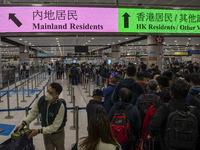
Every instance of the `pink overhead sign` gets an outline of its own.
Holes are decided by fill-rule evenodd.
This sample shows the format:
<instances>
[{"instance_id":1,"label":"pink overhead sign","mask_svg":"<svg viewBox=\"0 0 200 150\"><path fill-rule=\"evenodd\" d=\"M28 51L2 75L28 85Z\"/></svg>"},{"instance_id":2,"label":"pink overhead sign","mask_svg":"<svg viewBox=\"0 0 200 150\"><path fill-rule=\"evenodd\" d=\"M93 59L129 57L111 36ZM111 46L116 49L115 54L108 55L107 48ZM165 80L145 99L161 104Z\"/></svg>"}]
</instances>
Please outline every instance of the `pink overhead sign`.
<instances>
[{"instance_id":1,"label":"pink overhead sign","mask_svg":"<svg viewBox=\"0 0 200 150\"><path fill-rule=\"evenodd\" d=\"M86 7L0 7L0 33L33 32L118 32L118 10L115 8L108 8Z\"/></svg>"}]
</instances>

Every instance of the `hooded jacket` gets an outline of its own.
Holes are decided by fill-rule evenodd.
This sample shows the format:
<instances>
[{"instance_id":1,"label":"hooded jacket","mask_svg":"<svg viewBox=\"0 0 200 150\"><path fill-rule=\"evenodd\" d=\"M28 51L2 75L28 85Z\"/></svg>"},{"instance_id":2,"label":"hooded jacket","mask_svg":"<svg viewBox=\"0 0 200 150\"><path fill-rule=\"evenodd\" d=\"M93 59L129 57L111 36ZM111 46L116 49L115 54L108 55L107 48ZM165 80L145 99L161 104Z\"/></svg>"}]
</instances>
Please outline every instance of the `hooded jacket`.
<instances>
[{"instance_id":1,"label":"hooded jacket","mask_svg":"<svg viewBox=\"0 0 200 150\"><path fill-rule=\"evenodd\" d=\"M192 87L194 88L190 88L189 93L189 94L186 99L186 102L191 105L194 106L193 98L194 96L199 94L200 92L200 87Z\"/></svg>"},{"instance_id":2,"label":"hooded jacket","mask_svg":"<svg viewBox=\"0 0 200 150\"><path fill-rule=\"evenodd\" d=\"M129 89L132 93L132 98L131 102L134 106L138 98L141 94L145 93L145 91L143 87L133 79L131 78L127 78L122 80L121 80L117 87L116 88L113 94L112 99L113 102L116 103L119 101L119 92L121 88L125 88L124 87Z\"/></svg>"}]
</instances>

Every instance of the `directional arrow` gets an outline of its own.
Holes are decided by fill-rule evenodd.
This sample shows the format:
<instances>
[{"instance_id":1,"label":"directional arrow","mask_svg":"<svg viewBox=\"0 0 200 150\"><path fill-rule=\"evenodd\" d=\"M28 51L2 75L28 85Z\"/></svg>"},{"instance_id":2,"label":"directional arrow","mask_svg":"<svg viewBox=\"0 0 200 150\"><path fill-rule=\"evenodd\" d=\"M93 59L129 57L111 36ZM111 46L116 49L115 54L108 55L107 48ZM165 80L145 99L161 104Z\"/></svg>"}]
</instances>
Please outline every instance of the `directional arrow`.
<instances>
[{"instance_id":1,"label":"directional arrow","mask_svg":"<svg viewBox=\"0 0 200 150\"><path fill-rule=\"evenodd\" d=\"M129 19L130 15L126 12L123 16L124 18L124 28L129 28Z\"/></svg>"},{"instance_id":2,"label":"directional arrow","mask_svg":"<svg viewBox=\"0 0 200 150\"><path fill-rule=\"evenodd\" d=\"M17 19L19 18L16 18L15 14L10 13L9 16L9 21L10 19L19 27L23 24Z\"/></svg>"}]
</instances>

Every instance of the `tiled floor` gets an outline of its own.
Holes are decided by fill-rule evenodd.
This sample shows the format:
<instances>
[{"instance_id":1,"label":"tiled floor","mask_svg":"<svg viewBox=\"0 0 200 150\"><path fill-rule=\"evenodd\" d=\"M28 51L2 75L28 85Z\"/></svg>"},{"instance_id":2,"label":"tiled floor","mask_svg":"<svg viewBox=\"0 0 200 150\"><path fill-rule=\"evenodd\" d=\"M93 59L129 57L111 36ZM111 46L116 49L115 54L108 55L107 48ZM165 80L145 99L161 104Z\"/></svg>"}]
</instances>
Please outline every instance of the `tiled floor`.
<instances>
[{"instance_id":1,"label":"tiled floor","mask_svg":"<svg viewBox=\"0 0 200 150\"><path fill-rule=\"evenodd\" d=\"M75 130L70 130L70 127L73 126L73 114L71 110L68 110L68 120L66 124L65 131L65 146L66 150L70 150L71 149L71 145L76 142ZM25 111L13 111L9 114L14 117L11 119L5 119L5 116L8 116L8 112L0 112L0 117L1 121L0 123L16 125L19 125L24 117L25 117ZM85 90L81 84L79 85L73 86L75 91L75 98L76 106L83 107L85 107L88 102L91 98L92 97L88 97L88 93L85 92ZM79 137L82 137L87 135L87 120L86 111L84 110L79 110ZM67 90L68 83L66 79L61 79L63 80L57 80L55 81L63 85L63 91L60 96L60 97L65 99L67 103L67 107L72 107L73 105L74 104L70 103L72 97L68 96L69 92ZM22 102L20 101L23 99L23 95L19 95L19 107L24 108L30 104L37 94L35 92L31 97L27 97L27 95L25 95L25 100L28 102ZM42 136L41 134L34 137L34 143L36 150L45 150ZM17 105L17 95L13 95L10 97L10 108L15 108ZM0 109L6 109L7 107L7 96L4 96L2 99L3 102L0 103ZM39 84L38 89L42 89L44 85L46 85L48 78L44 80L39 80L40 86ZM10 134L9 136L4 136L0 135L0 144L9 138L10 138ZM41 127L33 124L37 121L36 120L31 123L30 128L34 128L36 129ZM90 90L92 91L94 87L92 84ZM39 96L39 97L43 95L43 91ZM27 85L26 84L25 89L27 89ZM13 85L12 84L11 88L15 86ZM17 85L19 84L18 82Z\"/></svg>"}]
</instances>

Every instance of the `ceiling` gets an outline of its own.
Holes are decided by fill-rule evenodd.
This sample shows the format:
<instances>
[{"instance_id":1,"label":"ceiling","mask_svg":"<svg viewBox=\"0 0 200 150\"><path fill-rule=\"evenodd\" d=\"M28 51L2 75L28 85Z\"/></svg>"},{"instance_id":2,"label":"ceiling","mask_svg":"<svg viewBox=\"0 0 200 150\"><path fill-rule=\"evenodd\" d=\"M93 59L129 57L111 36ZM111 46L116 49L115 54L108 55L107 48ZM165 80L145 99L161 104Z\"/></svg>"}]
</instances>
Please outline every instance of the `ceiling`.
<instances>
[{"instance_id":1,"label":"ceiling","mask_svg":"<svg viewBox=\"0 0 200 150\"><path fill-rule=\"evenodd\" d=\"M66 55L69 53L74 53L74 45L85 45L89 46L89 52L95 51L97 54L97 50L103 50L103 52L107 53L111 52L111 45L120 45L120 51L123 53L127 53L134 54L137 52L146 53L147 45L147 40L139 35L98 35L98 33L81 35L77 34L78 35L56 35L54 34L50 36L43 35L41 36L14 36L4 37L7 39L14 42L15 44L11 42L1 42L3 52L17 54L19 51L18 45L15 43L18 43L27 47L29 46L41 52L48 53L52 53L56 55ZM149 8L158 6L161 7L182 7L192 9L200 9L200 0L165 0L103 0L0 0L0 4L13 5L21 5L38 4L42 4L49 5L47 4L58 5L64 4L67 5L75 5L77 6L82 5L91 6L100 4L104 6L128 6L132 7L136 6L147 7ZM192 46L200 44L200 36L192 37L188 37L188 35L181 35L180 37L173 35L171 38L169 35L165 37L164 48L164 52L169 53L176 51L184 51L192 49ZM141 38L138 42L137 40Z\"/></svg>"},{"instance_id":2,"label":"ceiling","mask_svg":"<svg viewBox=\"0 0 200 150\"><path fill-rule=\"evenodd\" d=\"M1 3L10 4L17 4L21 3L28 4L59 4L63 3L67 5L68 4L74 4L79 5L83 4L88 5L100 5L98 4L107 5L119 5L117 6L130 5L134 6L138 5L141 6L143 5L154 6L154 7L159 5L160 6L173 6L192 7L199 7L200 5L200 1L198 0L170 0L172 1L166 0L1 0Z\"/></svg>"}]
</instances>

